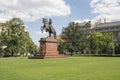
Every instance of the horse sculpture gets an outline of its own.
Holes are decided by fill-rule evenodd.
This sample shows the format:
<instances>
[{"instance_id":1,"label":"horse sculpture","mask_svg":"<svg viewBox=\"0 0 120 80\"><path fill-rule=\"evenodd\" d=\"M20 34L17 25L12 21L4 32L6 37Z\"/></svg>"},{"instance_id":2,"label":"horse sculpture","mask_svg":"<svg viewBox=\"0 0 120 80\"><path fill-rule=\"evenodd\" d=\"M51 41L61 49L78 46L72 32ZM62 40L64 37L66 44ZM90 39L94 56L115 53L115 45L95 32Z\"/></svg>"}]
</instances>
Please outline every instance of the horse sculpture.
<instances>
[{"instance_id":1,"label":"horse sculpture","mask_svg":"<svg viewBox=\"0 0 120 80\"><path fill-rule=\"evenodd\" d=\"M54 39L56 39L56 32L52 25L52 20L50 18L49 21L45 18L43 18L43 22L44 24L41 28L42 34L44 29L46 32L49 32L49 37L53 37L52 36L51 34L53 34Z\"/></svg>"}]
</instances>

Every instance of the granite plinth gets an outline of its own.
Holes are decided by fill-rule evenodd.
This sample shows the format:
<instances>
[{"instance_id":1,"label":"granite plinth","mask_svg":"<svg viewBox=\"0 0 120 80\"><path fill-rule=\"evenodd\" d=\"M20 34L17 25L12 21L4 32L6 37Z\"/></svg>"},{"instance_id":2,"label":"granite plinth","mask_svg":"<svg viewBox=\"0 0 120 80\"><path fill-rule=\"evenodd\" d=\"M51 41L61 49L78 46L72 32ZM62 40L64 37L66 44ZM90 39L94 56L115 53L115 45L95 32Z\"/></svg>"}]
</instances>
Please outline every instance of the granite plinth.
<instances>
[{"instance_id":1,"label":"granite plinth","mask_svg":"<svg viewBox=\"0 0 120 80\"><path fill-rule=\"evenodd\" d=\"M41 38L39 42L40 42L40 46L39 53L36 55L29 57L31 59L41 59L54 58L63 58L66 56L58 54L57 46L57 42L58 43L56 39L50 38Z\"/></svg>"}]
</instances>

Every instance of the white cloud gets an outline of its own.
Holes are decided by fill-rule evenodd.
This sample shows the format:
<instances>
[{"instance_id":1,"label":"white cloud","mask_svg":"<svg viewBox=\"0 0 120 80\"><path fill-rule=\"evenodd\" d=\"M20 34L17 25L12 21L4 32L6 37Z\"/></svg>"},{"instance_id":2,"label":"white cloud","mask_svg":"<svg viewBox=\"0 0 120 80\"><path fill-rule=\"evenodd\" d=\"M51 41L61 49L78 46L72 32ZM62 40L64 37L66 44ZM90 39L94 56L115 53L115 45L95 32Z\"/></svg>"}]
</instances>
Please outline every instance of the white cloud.
<instances>
[{"instance_id":1,"label":"white cloud","mask_svg":"<svg viewBox=\"0 0 120 80\"><path fill-rule=\"evenodd\" d=\"M79 20L75 20L74 22L77 23L81 23L83 21Z\"/></svg>"},{"instance_id":2,"label":"white cloud","mask_svg":"<svg viewBox=\"0 0 120 80\"><path fill-rule=\"evenodd\" d=\"M77 23L81 23L91 21L91 19L85 19L83 20L76 20L73 22Z\"/></svg>"},{"instance_id":3,"label":"white cloud","mask_svg":"<svg viewBox=\"0 0 120 80\"><path fill-rule=\"evenodd\" d=\"M26 21L34 21L39 19L45 16L65 16L69 14L70 14L70 6L66 4L64 0L56 0L58 1L54 0L0 0L0 20L4 21L7 20L11 19L13 17L17 17L21 18Z\"/></svg>"},{"instance_id":4,"label":"white cloud","mask_svg":"<svg viewBox=\"0 0 120 80\"><path fill-rule=\"evenodd\" d=\"M92 0L90 4L90 5L92 9L92 13L94 14L98 14L97 15L93 20L97 20L101 18L107 18L108 21L113 20L120 20L120 13L119 15L120 11L120 0Z\"/></svg>"},{"instance_id":5,"label":"white cloud","mask_svg":"<svg viewBox=\"0 0 120 80\"><path fill-rule=\"evenodd\" d=\"M37 35L47 35L47 32L43 31L43 33L40 31L36 32Z\"/></svg>"},{"instance_id":6,"label":"white cloud","mask_svg":"<svg viewBox=\"0 0 120 80\"><path fill-rule=\"evenodd\" d=\"M27 30L29 28L26 24L25 27Z\"/></svg>"}]
</instances>

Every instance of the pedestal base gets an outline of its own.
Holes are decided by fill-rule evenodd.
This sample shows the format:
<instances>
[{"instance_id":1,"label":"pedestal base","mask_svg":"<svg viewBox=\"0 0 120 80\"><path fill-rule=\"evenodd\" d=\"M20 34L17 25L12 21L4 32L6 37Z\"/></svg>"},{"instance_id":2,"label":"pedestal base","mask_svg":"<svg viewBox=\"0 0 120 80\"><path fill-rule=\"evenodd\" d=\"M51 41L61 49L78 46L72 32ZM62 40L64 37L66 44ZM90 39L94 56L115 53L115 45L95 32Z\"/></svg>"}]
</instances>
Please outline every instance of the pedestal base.
<instances>
[{"instance_id":1,"label":"pedestal base","mask_svg":"<svg viewBox=\"0 0 120 80\"><path fill-rule=\"evenodd\" d=\"M65 56L63 55L37 55L33 56L29 56L29 59L46 59L59 58L65 58Z\"/></svg>"},{"instance_id":2,"label":"pedestal base","mask_svg":"<svg viewBox=\"0 0 120 80\"><path fill-rule=\"evenodd\" d=\"M57 40L56 39L48 38L41 38L40 43L40 45L39 54L32 56L28 57L31 59L41 59L54 58L63 58L66 56L58 54L57 47Z\"/></svg>"}]
</instances>

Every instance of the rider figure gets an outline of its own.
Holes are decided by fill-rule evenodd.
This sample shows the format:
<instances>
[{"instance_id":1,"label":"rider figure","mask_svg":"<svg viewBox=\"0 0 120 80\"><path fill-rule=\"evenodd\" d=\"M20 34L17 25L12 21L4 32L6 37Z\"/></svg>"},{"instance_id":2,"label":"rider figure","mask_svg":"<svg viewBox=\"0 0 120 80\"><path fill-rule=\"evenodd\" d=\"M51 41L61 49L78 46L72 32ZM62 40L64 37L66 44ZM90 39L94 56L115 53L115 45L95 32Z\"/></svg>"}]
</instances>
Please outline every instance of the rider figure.
<instances>
[{"instance_id":1,"label":"rider figure","mask_svg":"<svg viewBox=\"0 0 120 80\"><path fill-rule=\"evenodd\" d=\"M43 18L43 22L44 24L41 28L42 33L44 28L46 31L47 32L49 32L49 37L51 37L51 34L53 34L55 40L56 38L56 32L52 25L52 20L50 18L49 21L45 18Z\"/></svg>"}]
</instances>

